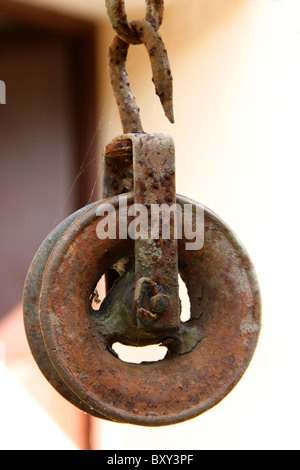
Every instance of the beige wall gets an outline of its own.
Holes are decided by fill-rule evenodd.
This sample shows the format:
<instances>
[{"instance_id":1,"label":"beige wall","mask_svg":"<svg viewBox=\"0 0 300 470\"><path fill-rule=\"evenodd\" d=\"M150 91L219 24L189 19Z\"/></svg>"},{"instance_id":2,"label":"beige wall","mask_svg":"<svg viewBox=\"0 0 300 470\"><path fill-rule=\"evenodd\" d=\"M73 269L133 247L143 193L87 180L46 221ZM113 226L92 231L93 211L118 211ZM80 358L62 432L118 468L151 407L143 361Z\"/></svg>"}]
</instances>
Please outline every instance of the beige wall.
<instances>
[{"instance_id":1,"label":"beige wall","mask_svg":"<svg viewBox=\"0 0 300 470\"><path fill-rule=\"evenodd\" d=\"M40 6L49 9L67 13L95 21L106 15L105 0L84 0L86 1L78 0L15 0L27 4ZM137 10L143 11L144 5L143 0L128 0L126 3L126 10L128 15L135 14ZM171 0L165 0L165 5L167 5L173 1ZM209 0L213 2L221 0Z\"/></svg>"}]
</instances>

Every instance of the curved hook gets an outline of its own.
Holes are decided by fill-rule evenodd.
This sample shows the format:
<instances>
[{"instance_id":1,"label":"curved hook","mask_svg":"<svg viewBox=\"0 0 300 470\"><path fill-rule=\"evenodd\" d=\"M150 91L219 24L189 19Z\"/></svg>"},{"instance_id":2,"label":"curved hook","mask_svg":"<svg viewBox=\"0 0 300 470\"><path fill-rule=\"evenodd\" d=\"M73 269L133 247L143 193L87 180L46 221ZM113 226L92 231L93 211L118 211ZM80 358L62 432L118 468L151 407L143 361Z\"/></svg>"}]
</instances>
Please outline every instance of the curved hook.
<instances>
[{"instance_id":1,"label":"curved hook","mask_svg":"<svg viewBox=\"0 0 300 470\"><path fill-rule=\"evenodd\" d=\"M142 43L145 45L149 55L152 69L154 85L166 115L170 122L174 124L173 103L173 80L168 57L166 49L160 36L153 28L149 22L145 20L133 20L128 23L136 32ZM124 133L143 133L143 131L138 108L133 95L131 91L125 66L128 52L129 45L116 35L109 49L109 67L111 82L119 110Z\"/></svg>"}]
</instances>

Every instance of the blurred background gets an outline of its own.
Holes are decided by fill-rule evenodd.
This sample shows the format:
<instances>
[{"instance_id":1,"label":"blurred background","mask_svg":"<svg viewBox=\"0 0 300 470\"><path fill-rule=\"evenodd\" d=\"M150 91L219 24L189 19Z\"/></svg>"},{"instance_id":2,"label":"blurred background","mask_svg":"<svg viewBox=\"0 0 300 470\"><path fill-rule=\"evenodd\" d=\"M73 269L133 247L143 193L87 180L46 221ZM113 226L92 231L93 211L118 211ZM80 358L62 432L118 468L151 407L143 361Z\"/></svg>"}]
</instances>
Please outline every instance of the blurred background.
<instances>
[{"instance_id":1,"label":"blurred background","mask_svg":"<svg viewBox=\"0 0 300 470\"><path fill-rule=\"evenodd\" d=\"M299 449L299 332L300 328L299 289L299 239L300 77L300 0L165 0L165 18L160 32L168 50L174 81L175 125L168 124L153 89L149 59L143 45L129 49L128 72L132 89L139 107L145 132L172 134L176 146L177 192L204 204L219 215L236 232L252 258L260 281L263 305L263 325L257 350L248 370L236 388L216 407L197 418L183 424L155 429L110 423L87 417L63 399L44 379L31 356L24 332L21 303L24 280L31 261L41 242L58 223L75 210L100 197L102 176L100 164L104 146L123 131L108 78L107 65L108 48L114 34L106 14L104 0L0 0L0 79L6 83L6 104L0 106L0 176L1 234L0 255L0 449L77 449L81 450L180 449L186 450L291 449ZM126 7L129 18L144 18L145 1L127 0Z\"/></svg>"}]
</instances>

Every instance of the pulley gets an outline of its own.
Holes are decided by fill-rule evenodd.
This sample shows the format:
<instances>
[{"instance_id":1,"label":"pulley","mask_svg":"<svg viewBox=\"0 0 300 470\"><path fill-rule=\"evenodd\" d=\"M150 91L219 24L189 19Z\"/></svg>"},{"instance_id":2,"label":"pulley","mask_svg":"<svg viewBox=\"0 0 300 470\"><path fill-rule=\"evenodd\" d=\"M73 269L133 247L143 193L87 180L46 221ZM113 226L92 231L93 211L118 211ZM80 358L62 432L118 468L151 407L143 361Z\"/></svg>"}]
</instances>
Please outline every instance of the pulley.
<instances>
[{"instance_id":1,"label":"pulley","mask_svg":"<svg viewBox=\"0 0 300 470\"><path fill-rule=\"evenodd\" d=\"M117 34L109 50L109 65L112 84L119 108L124 133L106 146L104 153L104 199L83 208L70 216L55 229L42 244L29 269L24 290L24 320L27 337L33 355L41 371L54 388L71 403L86 413L98 418L146 426L159 426L177 423L196 417L221 401L234 387L247 369L255 350L261 326L261 307L259 285L253 265L244 247L232 231L218 216L202 205L175 193L175 149L171 136L144 133L136 104L130 89L125 67L129 44L144 44L148 51L153 71L153 80L167 116L173 122L172 77L165 47L157 31L162 21L163 1L147 0L147 19L127 22L123 0L106 0L107 10ZM116 342L130 346L163 345L169 351L162 361L137 364L121 361L113 347ZM190 301L190 319L184 322L181 318L181 306L178 281L180 275L186 286ZM102 301L98 300L97 286L101 278L106 282L106 296Z\"/></svg>"}]
</instances>

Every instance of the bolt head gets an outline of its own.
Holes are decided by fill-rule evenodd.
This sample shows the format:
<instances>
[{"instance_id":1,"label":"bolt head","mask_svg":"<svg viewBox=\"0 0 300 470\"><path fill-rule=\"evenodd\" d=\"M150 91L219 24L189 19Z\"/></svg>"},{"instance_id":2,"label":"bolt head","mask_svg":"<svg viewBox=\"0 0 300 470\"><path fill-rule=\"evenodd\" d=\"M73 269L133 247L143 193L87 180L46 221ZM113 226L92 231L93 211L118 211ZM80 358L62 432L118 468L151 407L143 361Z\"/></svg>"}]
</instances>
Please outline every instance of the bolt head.
<instances>
[{"instance_id":1,"label":"bolt head","mask_svg":"<svg viewBox=\"0 0 300 470\"><path fill-rule=\"evenodd\" d=\"M156 314L160 314L164 313L169 306L170 304L170 297L164 294L158 294L150 298L150 308L152 312Z\"/></svg>"}]
</instances>

